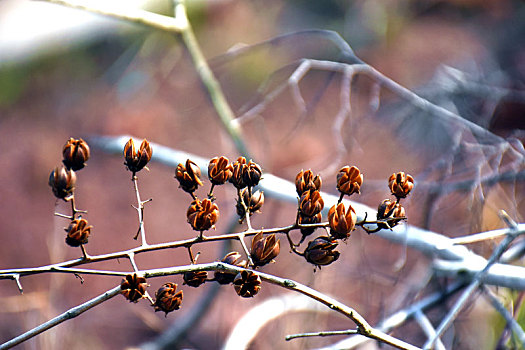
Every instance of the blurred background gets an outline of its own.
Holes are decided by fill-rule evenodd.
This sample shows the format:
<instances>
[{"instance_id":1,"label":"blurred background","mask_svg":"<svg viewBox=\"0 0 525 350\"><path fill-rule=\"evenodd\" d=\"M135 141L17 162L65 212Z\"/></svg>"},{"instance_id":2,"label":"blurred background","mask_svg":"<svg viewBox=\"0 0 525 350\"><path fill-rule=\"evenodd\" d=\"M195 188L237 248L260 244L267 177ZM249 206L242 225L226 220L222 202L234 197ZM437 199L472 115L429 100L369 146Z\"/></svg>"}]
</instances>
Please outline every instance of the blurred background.
<instances>
[{"instance_id":1,"label":"blurred background","mask_svg":"<svg viewBox=\"0 0 525 350\"><path fill-rule=\"evenodd\" d=\"M300 170L309 168L323 176L323 190L335 194L335 173L344 165L357 165L366 176L358 201L374 207L388 195L387 178L395 171L405 171L415 176L417 187L405 203L409 223L453 237L504 226L496 215L502 208L521 223L525 214L523 146L525 121L525 3L515 0L337 1L213 0L189 2L189 16L199 42L237 117L252 157L268 172L292 181ZM80 251L64 244L66 220L53 215L54 211L67 212L67 204L55 201L47 182L50 171L60 163L62 147L69 137L89 139L98 136L131 135L206 158L223 155L235 160L239 154L220 123L179 36L37 1L1 0L0 5L0 193L1 268L32 267L80 257ZM262 268L266 272L295 279L354 307L372 324L446 284L446 280L433 278L428 259L419 253L357 230L339 248L341 259L315 273L313 267L283 247L276 263ZM166 330L188 318L214 286L210 283L196 289L185 286L183 308L166 316L154 312L146 300L134 305L119 296L21 345L21 349L91 348L102 349L132 348L155 339ZM92 255L133 248L137 224L133 186L121 156L107 154L94 147L87 167L78 173L77 207L88 210L87 218L94 228L86 251ZM14 281L0 280L0 335L3 342L117 285L120 278L85 276L83 285L74 275L49 275L23 277L24 295L20 295ZM354 77L351 86L352 113L338 126L343 79L337 72L312 70L298 83L305 105L298 105L287 81L303 57L344 62L340 49L325 36L311 32L293 35L261 45L250 46L280 35L312 28L338 32L362 60L419 95L462 116L465 120L449 120L428 114L363 76ZM145 222L149 244L194 237L185 215L191 197L178 188L173 169L154 162L139 177L142 198L154 198L146 207ZM255 299L239 299L231 286L221 286L198 321L172 348L219 349L241 317L261 302L291 293L265 284ZM301 332L348 329L354 325L334 313L294 312L265 324L249 349L313 348L333 343L341 337L284 341L284 335ZM492 349L507 343L502 335L503 319L482 301L471 304L443 339L446 346L461 349ZM295 220L296 206L267 197L262 213L253 217L254 227L286 226ZM187 252L181 249L142 254L136 258L141 269L188 264ZM216 189L221 216L216 233L226 233L235 219L235 191L230 187ZM201 245L199 262L212 262L240 246ZM137 6L170 16L170 1L126 1L117 6ZM411 322L393 334L420 346L427 339ZM110 261L91 267L129 271L129 261ZM149 281L151 294L167 280L183 285L180 276ZM496 242L469 246L478 253L488 257ZM429 315L435 323L447 312L447 303ZM518 300L518 293L502 292L508 303ZM265 103L265 97L284 86L283 91ZM256 113L245 113L256 105L262 106ZM487 132L474 132L471 122ZM233 50L245 46L242 56ZM207 181L199 195L210 189Z\"/></svg>"}]
</instances>

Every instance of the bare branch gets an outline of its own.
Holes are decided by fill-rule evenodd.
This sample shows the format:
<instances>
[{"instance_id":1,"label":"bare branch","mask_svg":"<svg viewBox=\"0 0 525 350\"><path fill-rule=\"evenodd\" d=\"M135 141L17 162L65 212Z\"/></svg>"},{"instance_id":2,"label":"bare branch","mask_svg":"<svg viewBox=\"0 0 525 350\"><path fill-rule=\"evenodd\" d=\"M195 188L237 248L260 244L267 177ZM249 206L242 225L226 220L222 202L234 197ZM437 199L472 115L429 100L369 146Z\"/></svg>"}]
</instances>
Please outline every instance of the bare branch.
<instances>
[{"instance_id":1,"label":"bare branch","mask_svg":"<svg viewBox=\"0 0 525 350\"><path fill-rule=\"evenodd\" d=\"M108 300L119 294L121 290L120 285L80 305L73 308L50 320L11 340L0 345L0 349L9 349L51 328L56 326L65 321L72 319L103 302Z\"/></svg>"}]
</instances>

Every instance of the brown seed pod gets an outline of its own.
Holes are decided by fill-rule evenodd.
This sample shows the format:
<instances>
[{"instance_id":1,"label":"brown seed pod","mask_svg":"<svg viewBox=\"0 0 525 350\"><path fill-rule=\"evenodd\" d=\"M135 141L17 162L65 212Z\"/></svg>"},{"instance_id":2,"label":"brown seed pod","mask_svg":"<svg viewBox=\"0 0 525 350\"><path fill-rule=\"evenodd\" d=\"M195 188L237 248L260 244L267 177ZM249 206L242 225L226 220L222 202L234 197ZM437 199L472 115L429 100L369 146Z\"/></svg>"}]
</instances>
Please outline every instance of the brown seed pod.
<instances>
[{"instance_id":1,"label":"brown seed pod","mask_svg":"<svg viewBox=\"0 0 525 350\"><path fill-rule=\"evenodd\" d=\"M386 220L388 223L378 223L378 228L385 229L389 229L397 225L400 221L404 219L406 215L405 210L399 202L393 201L389 199L384 199L378 207L377 216L377 220Z\"/></svg>"},{"instance_id":2,"label":"brown seed pod","mask_svg":"<svg viewBox=\"0 0 525 350\"><path fill-rule=\"evenodd\" d=\"M247 165L243 173L243 180L246 186L251 187L258 185L262 175L262 171L260 166L256 163L251 160L247 163Z\"/></svg>"},{"instance_id":3,"label":"brown seed pod","mask_svg":"<svg viewBox=\"0 0 525 350\"><path fill-rule=\"evenodd\" d=\"M353 166L345 166L338 171L337 178L337 189L343 194L350 195L354 193L360 193L360 188L363 182L363 175L357 167Z\"/></svg>"},{"instance_id":4,"label":"brown seed pod","mask_svg":"<svg viewBox=\"0 0 525 350\"><path fill-rule=\"evenodd\" d=\"M212 184L217 185L221 185L229 181L232 175L233 171L233 166L229 162L228 158L221 156L220 158L216 157L210 160L208 167L208 177Z\"/></svg>"},{"instance_id":5,"label":"brown seed pod","mask_svg":"<svg viewBox=\"0 0 525 350\"><path fill-rule=\"evenodd\" d=\"M331 207L328 214L328 220L330 227L330 232L331 236L337 239L345 239L349 237L351 232L355 229L355 225L357 220L357 216L355 211L350 204L347 211L343 203L340 203Z\"/></svg>"},{"instance_id":6,"label":"brown seed pod","mask_svg":"<svg viewBox=\"0 0 525 350\"><path fill-rule=\"evenodd\" d=\"M90 149L87 143L82 139L78 139L70 138L66 143L63 148L63 162L65 166L69 169L76 171L81 169L85 166L85 162L90 158Z\"/></svg>"},{"instance_id":7,"label":"brown seed pod","mask_svg":"<svg viewBox=\"0 0 525 350\"><path fill-rule=\"evenodd\" d=\"M259 190L252 194L251 199L249 196L249 192L246 188L241 190L241 199L237 198L236 209L237 214L240 218L244 218L245 214L245 208L240 201L242 199L245 205L249 208L250 216L255 212L259 212L261 208L264 203L264 193Z\"/></svg>"},{"instance_id":8,"label":"brown seed pod","mask_svg":"<svg viewBox=\"0 0 525 350\"><path fill-rule=\"evenodd\" d=\"M76 173L72 170L67 170L65 166L61 165L55 168L51 173L49 179L49 183L55 196L60 199L67 201L72 197L73 193L76 183Z\"/></svg>"},{"instance_id":9,"label":"brown seed pod","mask_svg":"<svg viewBox=\"0 0 525 350\"><path fill-rule=\"evenodd\" d=\"M251 257L254 264L254 267L263 266L269 263L279 254L280 250L280 240L276 239L275 233L265 236L264 237L262 232L260 232L253 237L251 247Z\"/></svg>"},{"instance_id":10,"label":"brown seed pod","mask_svg":"<svg viewBox=\"0 0 525 350\"><path fill-rule=\"evenodd\" d=\"M395 196L399 199L404 198L409 194L412 189L414 185L414 180L412 176L403 172L397 172L399 173L394 173L390 176L389 181L389 188L394 196Z\"/></svg>"},{"instance_id":11,"label":"brown seed pod","mask_svg":"<svg viewBox=\"0 0 525 350\"><path fill-rule=\"evenodd\" d=\"M244 174L247 170L247 166L245 157L240 157L233 163L232 167L233 167L232 175L229 181L238 189L242 189L246 187L247 185L244 180Z\"/></svg>"},{"instance_id":12,"label":"brown seed pod","mask_svg":"<svg viewBox=\"0 0 525 350\"><path fill-rule=\"evenodd\" d=\"M183 276L184 283L182 283L192 287L198 287L206 282L208 275L207 271L198 271L196 272L185 272Z\"/></svg>"},{"instance_id":13,"label":"brown seed pod","mask_svg":"<svg viewBox=\"0 0 525 350\"><path fill-rule=\"evenodd\" d=\"M153 304L155 312L160 311L165 312L166 317L168 313L179 309L182 303L183 297L183 291L176 292L177 288L177 284L173 283L166 283L158 289L155 295L155 303Z\"/></svg>"},{"instance_id":14,"label":"brown seed pod","mask_svg":"<svg viewBox=\"0 0 525 350\"><path fill-rule=\"evenodd\" d=\"M67 235L65 241L67 244L73 247L77 247L83 244L88 243L88 240L92 226L88 225L87 220L80 218L72 220L68 228L66 229Z\"/></svg>"},{"instance_id":15,"label":"brown seed pod","mask_svg":"<svg viewBox=\"0 0 525 350\"><path fill-rule=\"evenodd\" d=\"M133 275L130 274L126 275L125 280L122 281L121 286L121 294L127 299L131 302L135 303L139 300L145 296L146 290L148 286L145 278L134 273Z\"/></svg>"},{"instance_id":16,"label":"brown seed pod","mask_svg":"<svg viewBox=\"0 0 525 350\"><path fill-rule=\"evenodd\" d=\"M244 270L237 274L233 282L236 293L240 296L246 298L250 297L254 297L258 293L261 288L261 280L259 276L255 272L251 271Z\"/></svg>"},{"instance_id":17,"label":"brown seed pod","mask_svg":"<svg viewBox=\"0 0 525 350\"><path fill-rule=\"evenodd\" d=\"M300 197L303 193L308 190L315 190L320 191L322 183L322 180L319 174L314 177L313 172L309 169L305 171L301 170L296 177L295 183L297 192Z\"/></svg>"},{"instance_id":18,"label":"brown seed pod","mask_svg":"<svg viewBox=\"0 0 525 350\"><path fill-rule=\"evenodd\" d=\"M240 253L234 251L227 254L221 261L221 262L235 266L244 268L248 266L246 260L242 260L242 257ZM227 284L232 283L236 275L228 272L223 272L215 271L214 275L214 279L220 284Z\"/></svg>"},{"instance_id":19,"label":"brown seed pod","mask_svg":"<svg viewBox=\"0 0 525 350\"><path fill-rule=\"evenodd\" d=\"M125 144L123 154L124 152L125 163L124 163L129 171L130 171L134 174L143 169L151 159L152 155L152 148L149 143L145 138L136 152L133 139L131 137L128 142Z\"/></svg>"},{"instance_id":20,"label":"brown seed pod","mask_svg":"<svg viewBox=\"0 0 525 350\"><path fill-rule=\"evenodd\" d=\"M330 237L325 236L321 236L309 242L304 254L307 261L317 266L328 265L339 259L340 253L334 250L337 247L338 243Z\"/></svg>"},{"instance_id":21,"label":"brown seed pod","mask_svg":"<svg viewBox=\"0 0 525 350\"><path fill-rule=\"evenodd\" d=\"M178 165L175 173L175 177L179 182L180 186L184 191L189 193L193 193L198 187L204 185L200 179L201 174L200 169L194 162L189 159L188 158L184 166L181 162Z\"/></svg>"},{"instance_id":22,"label":"brown seed pod","mask_svg":"<svg viewBox=\"0 0 525 350\"><path fill-rule=\"evenodd\" d=\"M209 199L207 198L201 201L197 199L192 202L187 211L187 218L188 222L194 230L199 231L204 231L213 228L219 217L219 213L218 206Z\"/></svg>"},{"instance_id":23,"label":"brown seed pod","mask_svg":"<svg viewBox=\"0 0 525 350\"><path fill-rule=\"evenodd\" d=\"M315 190L309 190L304 192L299 200L299 210L301 215L305 216L312 217L316 215L321 212L324 207L324 202L319 191Z\"/></svg>"}]
</instances>

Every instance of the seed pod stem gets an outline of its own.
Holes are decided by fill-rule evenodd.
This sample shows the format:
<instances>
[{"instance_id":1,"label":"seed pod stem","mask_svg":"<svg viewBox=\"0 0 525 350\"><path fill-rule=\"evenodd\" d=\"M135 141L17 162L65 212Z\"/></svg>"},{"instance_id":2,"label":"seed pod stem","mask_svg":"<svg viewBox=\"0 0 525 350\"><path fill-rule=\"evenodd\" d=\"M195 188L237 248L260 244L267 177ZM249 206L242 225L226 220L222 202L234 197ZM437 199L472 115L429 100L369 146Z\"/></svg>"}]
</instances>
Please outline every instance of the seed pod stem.
<instances>
[{"instance_id":1,"label":"seed pod stem","mask_svg":"<svg viewBox=\"0 0 525 350\"><path fill-rule=\"evenodd\" d=\"M244 251L248 259L249 264L250 266L254 266L253 260L252 260L250 252L247 247L244 241L245 236L244 233L240 233L238 236L239 240ZM249 214L248 217L249 219ZM248 224L248 221L247 222ZM251 231L251 228L250 229Z\"/></svg>"}]
</instances>

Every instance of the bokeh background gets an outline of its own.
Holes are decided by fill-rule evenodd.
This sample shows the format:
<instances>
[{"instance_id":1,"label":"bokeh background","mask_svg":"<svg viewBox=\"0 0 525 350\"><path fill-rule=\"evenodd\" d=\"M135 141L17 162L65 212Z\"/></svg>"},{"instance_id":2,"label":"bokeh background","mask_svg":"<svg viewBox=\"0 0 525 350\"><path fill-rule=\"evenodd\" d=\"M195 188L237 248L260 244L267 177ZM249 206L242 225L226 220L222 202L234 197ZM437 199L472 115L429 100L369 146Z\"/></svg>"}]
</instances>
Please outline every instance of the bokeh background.
<instances>
[{"instance_id":1,"label":"bokeh background","mask_svg":"<svg viewBox=\"0 0 525 350\"><path fill-rule=\"evenodd\" d=\"M389 193L385 182L390 174L401 169L414 175L419 186L405 203L410 223L453 237L504 226L496 215L503 208L518 222L525 213L522 152L525 126L525 21L525 3L515 0L336 1L218 0L189 2L189 16L199 42L237 115L241 115L288 79L302 57L341 60L337 47L323 38L310 33L251 48L242 56L223 55L230 50L299 30L320 29L337 31L352 47L359 57L392 79L498 136L482 138L471 136L465 123L432 118L389 91L382 91L378 110L369 107L375 91L371 79L359 76L352 81L352 115L335 131L334 124L340 107L341 75L325 71L311 71L299 84L307 109L298 108L289 87L256 114L242 120L243 136L254 158L267 172L293 181L298 171L309 168L323 176L323 190L335 193L335 172L344 165L357 165L365 175L365 184L357 200L374 207ZM131 135L207 158L224 154L233 160L239 155L220 123L178 36L39 2L4 0L0 4L0 224L0 268L31 267L77 258L81 252L64 244L66 222L52 213L69 209L65 203L56 202L47 183L50 171L60 162L62 146L68 138ZM353 306L372 324L447 282L432 277L428 259L415 251L385 241L358 229L340 249L342 256L336 263L315 272L313 267L284 248L276 263L262 269L266 272L295 279ZM21 345L20 349L118 349L137 347L191 316L212 284L195 289L184 286L184 308L167 316L154 312L145 300L133 305L119 296ZM94 227L87 249L91 255L131 248L137 244L132 238L138 228L133 187L121 157L94 148L87 167L78 173L77 203ZM0 335L3 342L115 286L120 278L84 276L84 284L71 275L50 274L23 278L24 295L20 295L14 281L4 280L0 283ZM153 162L139 177L142 198L154 198L146 207L145 222L150 244L194 237L184 215L191 198L178 188L173 169ZM259 294L252 300L239 299L231 286L222 286L196 325L183 334L175 348L219 349L239 319L258 303L290 293L265 284ZM254 349L303 349L326 345L342 338L284 341L284 335L298 332L348 329L354 325L335 314L299 311L267 323L249 348ZM458 349L490 349L504 343L502 319L481 301L471 304L444 338L445 344ZM261 213L253 217L254 227L284 226L294 222L296 207L268 197ZM143 269L188 264L187 252L181 249L139 255L136 262ZM231 188L217 189L221 217L216 233L225 233L235 219L235 191ZM199 247L201 262L219 260L230 247L214 244ZM416 325L410 323L393 333L419 346L426 340ZM142 3L146 9L170 15L168 0ZM129 271L128 261L111 261L92 267ZM183 284L180 277L150 280L150 294L167 280ZM511 174L509 181L482 182L481 175L496 176L501 173ZM470 246L479 254L489 255L495 242ZM436 323L448 311L446 302L429 315ZM509 139L510 149L498 148L504 137ZM456 135L462 136L458 151L453 142ZM200 195L210 188L207 181ZM342 137L343 149L335 140ZM507 292L508 301L517 296Z\"/></svg>"}]
</instances>

